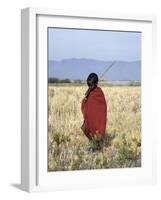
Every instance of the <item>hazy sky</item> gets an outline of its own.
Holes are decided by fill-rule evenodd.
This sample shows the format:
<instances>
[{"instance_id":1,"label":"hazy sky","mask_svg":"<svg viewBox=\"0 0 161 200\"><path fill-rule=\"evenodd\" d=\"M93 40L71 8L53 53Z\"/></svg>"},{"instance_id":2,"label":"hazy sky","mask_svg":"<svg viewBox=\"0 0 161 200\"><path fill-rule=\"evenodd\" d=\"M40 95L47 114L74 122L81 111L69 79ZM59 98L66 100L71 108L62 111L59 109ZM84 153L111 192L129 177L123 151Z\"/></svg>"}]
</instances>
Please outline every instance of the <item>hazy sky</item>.
<instances>
[{"instance_id":1,"label":"hazy sky","mask_svg":"<svg viewBox=\"0 0 161 200\"><path fill-rule=\"evenodd\" d=\"M130 61L141 60L141 33L135 32L128 32L106 31L87 30L75 29L52 28L48 28L48 56L49 60L60 60L70 58L85 58L103 60L107 61L110 60L117 60Z\"/></svg>"}]
</instances>

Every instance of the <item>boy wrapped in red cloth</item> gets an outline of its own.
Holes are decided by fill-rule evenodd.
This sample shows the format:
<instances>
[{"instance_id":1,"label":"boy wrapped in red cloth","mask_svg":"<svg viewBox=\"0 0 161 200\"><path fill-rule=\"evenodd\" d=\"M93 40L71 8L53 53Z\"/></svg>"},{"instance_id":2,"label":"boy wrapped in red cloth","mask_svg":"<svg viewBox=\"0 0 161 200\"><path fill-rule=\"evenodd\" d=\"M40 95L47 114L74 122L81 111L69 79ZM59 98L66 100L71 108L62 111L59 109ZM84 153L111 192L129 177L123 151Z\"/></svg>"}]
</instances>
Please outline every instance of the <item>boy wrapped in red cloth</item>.
<instances>
[{"instance_id":1,"label":"boy wrapped in red cloth","mask_svg":"<svg viewBox=\"0 0 161 200\"><path fill-rule=\"evenodd\" d=\"M101 148L102 144L105 134L107 119L107 106L104 94L101 88L97 86L98 82L98 78L97 74L93 73L92 73L88 76L87 80L88 90L86 91L84 99L82 101L81 105L81 109L83 116L84 120L83 124L81 128L83 132L87 137L94 145L91 147L93 151Z\"/></svg>"}]
</instances>

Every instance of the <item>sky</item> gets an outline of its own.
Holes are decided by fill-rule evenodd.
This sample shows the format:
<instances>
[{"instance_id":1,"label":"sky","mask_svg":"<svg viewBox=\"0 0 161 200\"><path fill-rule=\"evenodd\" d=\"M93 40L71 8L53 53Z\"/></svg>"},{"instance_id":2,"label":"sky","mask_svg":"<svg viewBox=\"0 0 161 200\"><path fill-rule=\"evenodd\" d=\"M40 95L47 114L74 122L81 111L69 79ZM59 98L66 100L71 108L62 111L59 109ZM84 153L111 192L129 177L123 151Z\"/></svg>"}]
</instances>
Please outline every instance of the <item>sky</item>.
<instances>
[{"instance_id":1,"label":"sky","mask_svg":"<svg viewBox=\"0 0 161 200\"><path fill-rule=\"evenodd\" d=\"M137 32L128 32L112 31L90 30L75 29L55 28L48 28L48 60L59 60L71 58L81 58L101 60L108 61L114 60L125 61L132 61L141 60L141 33Z\"/></svg>"}]
</instances>

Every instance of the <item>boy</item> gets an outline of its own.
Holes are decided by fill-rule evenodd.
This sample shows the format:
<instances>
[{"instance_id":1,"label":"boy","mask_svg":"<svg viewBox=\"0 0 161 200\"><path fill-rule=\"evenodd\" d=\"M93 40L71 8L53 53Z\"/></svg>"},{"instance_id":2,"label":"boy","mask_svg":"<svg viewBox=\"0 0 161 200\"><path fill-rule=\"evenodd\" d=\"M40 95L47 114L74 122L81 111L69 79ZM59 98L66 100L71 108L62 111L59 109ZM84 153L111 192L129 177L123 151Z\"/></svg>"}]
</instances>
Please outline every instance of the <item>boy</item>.
<instances>
[{"instance_id":1,"label":"boy","mask_svg":"<svg viewBox=\"0 0 161 200\"><path fill-rule=\"evenodd\" d=\"M92 146L89 149L93 151L101 149L103 142L103 140L105 135L107 116L107 106L105 98L103 92L101 88L97 86L99 80L97 74L93 73L92 73L88 76L87 81L88 89L86 92L81 104L81 110L83 115L84 121L82 126L81 127L82 130L89 140Z\"/></svg>"}]
</instances>

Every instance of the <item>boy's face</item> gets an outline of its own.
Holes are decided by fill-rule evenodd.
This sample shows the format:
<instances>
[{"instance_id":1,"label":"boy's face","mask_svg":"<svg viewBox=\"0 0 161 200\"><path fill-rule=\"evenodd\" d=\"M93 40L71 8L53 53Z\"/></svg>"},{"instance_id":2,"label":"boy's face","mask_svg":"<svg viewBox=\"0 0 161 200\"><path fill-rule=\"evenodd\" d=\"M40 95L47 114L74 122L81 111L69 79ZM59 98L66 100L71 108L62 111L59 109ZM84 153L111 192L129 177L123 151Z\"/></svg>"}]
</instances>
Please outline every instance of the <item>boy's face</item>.
<instances>
[{"instance_id":1,"label":"boy's face","mask_svg":"<svg viewBox=\"0 0 161 200\"><path fill-rule=\"evenodd\" d=\"M95 88L94 87L98 84L94 84L92 85L88 85L89 89Z\"/></svg>"},{"instance_id":2,"label":"boy's face","mask_svg":"<svg viewBox=\"0 0 161 200\"><path fill-rule=\"evenodd\" d=\"M92 81L88 80L87 83L88 87L91 88L92 88L94 84L93 85Z\"/></svg>"}]
</instances>

